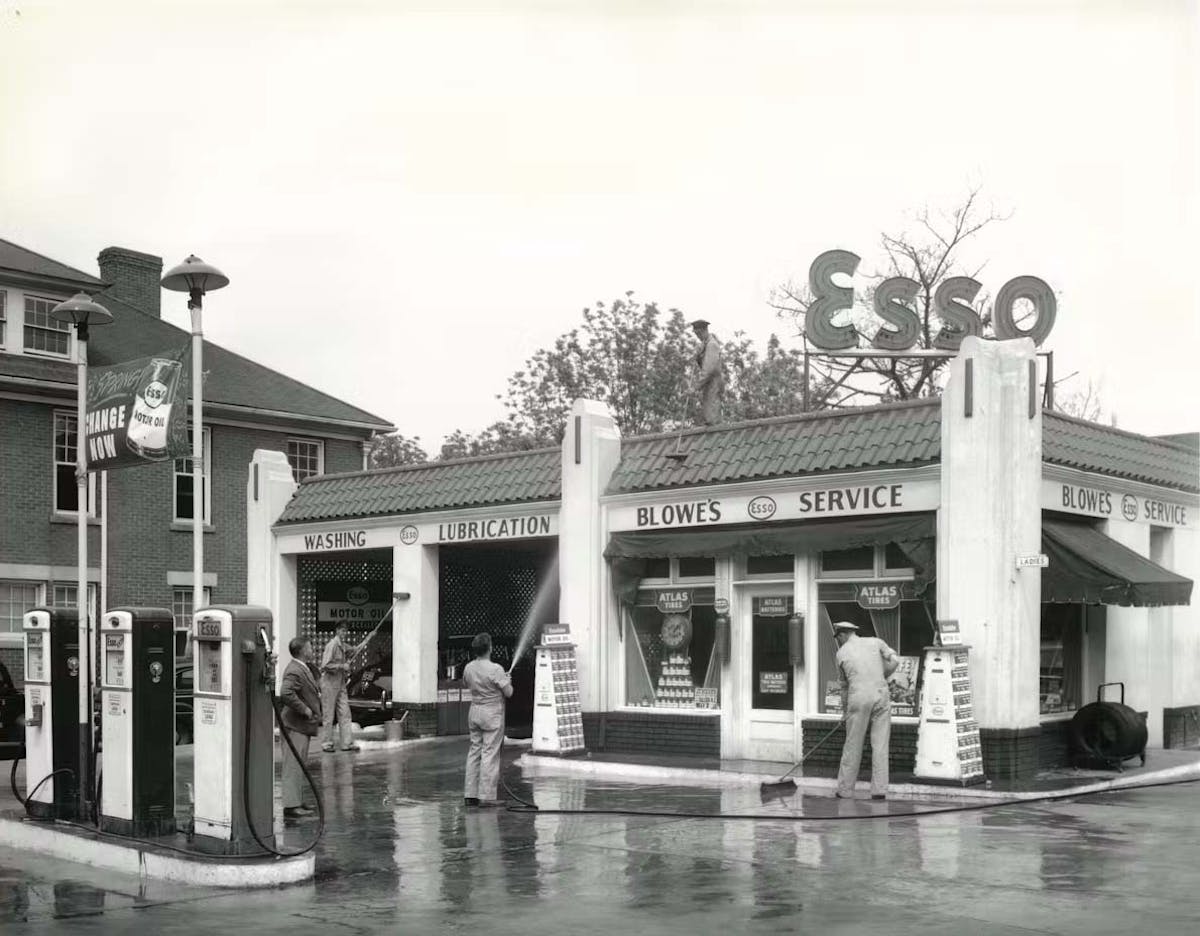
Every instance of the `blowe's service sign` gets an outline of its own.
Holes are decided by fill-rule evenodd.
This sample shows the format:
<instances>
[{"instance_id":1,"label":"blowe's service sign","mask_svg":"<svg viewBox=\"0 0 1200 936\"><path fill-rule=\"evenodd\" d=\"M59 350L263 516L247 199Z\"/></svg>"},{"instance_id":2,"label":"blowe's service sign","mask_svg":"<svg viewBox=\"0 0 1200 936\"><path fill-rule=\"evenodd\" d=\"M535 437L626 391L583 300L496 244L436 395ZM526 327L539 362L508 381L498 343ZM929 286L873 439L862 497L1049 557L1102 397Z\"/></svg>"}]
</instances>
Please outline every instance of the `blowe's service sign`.
<instances>
[{"instance_id":1,"label":"blowe's service sign","mask_svg":"<svg viewBox=\"0 0 1200 936\"><path fill-rule=\"evenodd\" d=\"M189 347L106 367L88 368L85 429L80 438L86 446L88 470L95 471L153 463L189 455L191 450L187 430L186 400L181 389L188 385L183 378L190 358Z\"/></svg>"}]
</instances>

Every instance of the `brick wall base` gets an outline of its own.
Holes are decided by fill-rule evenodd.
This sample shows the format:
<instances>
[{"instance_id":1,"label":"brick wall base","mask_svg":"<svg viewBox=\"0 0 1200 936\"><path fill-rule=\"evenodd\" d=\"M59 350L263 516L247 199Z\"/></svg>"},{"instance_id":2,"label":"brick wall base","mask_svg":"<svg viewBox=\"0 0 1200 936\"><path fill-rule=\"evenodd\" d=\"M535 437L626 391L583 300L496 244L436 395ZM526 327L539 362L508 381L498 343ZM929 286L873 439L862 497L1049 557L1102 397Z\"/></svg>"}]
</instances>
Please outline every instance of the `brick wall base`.
<instances>
[{"instance_id":1,"label":"brick wall base","mask_svg":"<svg viewBox=\"0 0 1200 936\"><path fill-rule=\"evenodd\" d=\"M835 724L827 720L807 719L802 721L804 762L807 769L818 768L836 772L839 766L846 735L844 724ZM892 722L889 749L889 774L912 774L915 768L917 724L900 724ZM872 761L869 733L864 748L859 777L863 779L869 778Z\"/></svg>"},{"instance_id":2,"label":"brick wall base","mask_svg":"<svg viewBox=\"0 0 1200 936\"><path fill-rule=\"evenodd\" d=\"M404 724L404 734L406 738L425 737L435 737L438 733L438 707L436 703L412 703L400 701L396 701L393 707L402 711L407 710L408 714Z\"/></svg>"},{"instance_id":3,"label":"brick wall base","mask_svg":"<svg viewBox=\"0 0 1200 936\"><path fill-rule=\"evenodd\" d=\"M690 715L644 712L583 713L584 741L588 750L600 752L642 754L661 754L669 756L719 757L721 747L720 718L716 716Z\"/></svg>"},{"instance_id":4,"label":"brick wall base","mask_svg":"<svg viewBox=\"0 0 1200 936\"><path fill-rule=\"evenodd\" d=\"M1193 748L1200 747L1200 704L1181 707L1165 708L1163 721L1164 735L1163 744L1164 748Z\"/></svg>"},{"instance_id":5,"label":"brick wall base","mask_svg":"<svg viewBox=\"0 0 1200 936\"><path fill-rule=\"evenodd\" d=\"M989 780L1018 780L1033 779L1039 767L1040 740L1042 731L1041 726L1021 729L980 729L984 774Z\"/></svg>"},{"instance_id":6,"label":"brick wall base","mask_svg":"<svg viewBox=\"0 0 1200 936\"><path fill-rule=\"evenodd\" d=\"M1038 768L1045 769L1072 766L1070 720L1043 723L1041 726L1038 741Z\"/></svg>"}]
</instances>

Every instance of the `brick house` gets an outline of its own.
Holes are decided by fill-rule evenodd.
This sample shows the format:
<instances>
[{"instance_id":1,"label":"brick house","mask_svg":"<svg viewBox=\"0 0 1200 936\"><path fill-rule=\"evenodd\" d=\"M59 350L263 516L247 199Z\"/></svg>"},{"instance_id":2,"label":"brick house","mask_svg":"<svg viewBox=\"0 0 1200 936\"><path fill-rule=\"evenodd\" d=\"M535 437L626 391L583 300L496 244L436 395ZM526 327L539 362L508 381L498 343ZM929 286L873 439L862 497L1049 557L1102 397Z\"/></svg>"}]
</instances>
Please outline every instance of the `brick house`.
<instances>
[{"instance_id":1,"label":"brick house","mask_svg":"<svg viewBox=\"0 0 1200 936\"><path fill-rule=\"evenodd\" d=\"M77 488L74 479L76 432L76 376L73 332L48 316L51 308L80 290L91 294L115 316L112 324L93 329L88 348L89 364L103 366L182 347L190 334L160 318L161 258L122 248L108 247L98 255L98 278L0 238L0 657L19 684L23 678L20 631L23 611L38 604L74 605L76 597ZM362 469L371 437L392 430L389 422L207 341L204 348L206 482L202 510L205 527L205 587L210 601L235 604L246 601L246 487L248 466L256 449L284 451L297 478ZM89 603L94 606L146 605L172 608L178 627L187 627L191 612L193 492L189 458L90 477Z\"/></svg>"}]
</instances>

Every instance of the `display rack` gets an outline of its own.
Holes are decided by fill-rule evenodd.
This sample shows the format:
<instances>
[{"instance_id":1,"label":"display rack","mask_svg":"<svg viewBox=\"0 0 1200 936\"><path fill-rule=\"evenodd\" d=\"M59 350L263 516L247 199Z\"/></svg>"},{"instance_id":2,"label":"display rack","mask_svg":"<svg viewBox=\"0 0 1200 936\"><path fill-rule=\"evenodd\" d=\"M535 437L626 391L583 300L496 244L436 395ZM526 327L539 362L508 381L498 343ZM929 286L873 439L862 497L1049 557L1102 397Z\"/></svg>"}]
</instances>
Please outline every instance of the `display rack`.
<instances>
[{"instance_id":1,"label":"display rack","mask_svg":"<svg viewBox=\"0 0 1200 936\"><path fill-rule=\"evenodd\" d=\"M585 751L580 701L578 668L575 645L570 642L569 626L565 624L548 624L543 627L541 642L536 651L535 678L535 698L532 751L536 753L566 755Z\"/></svg>"},{"instance_id":2,"label":"display rack","mask_svg":"<svg viewBox=\"0 0 1200 936\"><path fill-rule=\"evenodd\" d=\"M924 675L917 748L915 780L936 783L969 785L984 782L982 754L978 722L975 717L969 665L969 647L964 645L925 647Z\"/></svg>"},{"instance_id":3,"label":"display rack","mask_svg":"<svg viewBox=\"0 0 1200 936\"><path fill-rule=\"evenodd\" d=\"M695 705L695 688L692 677L690 657L682 653L669 653L663 663L656 692L658 705L666 707L685 707L690 708Z\"/></svg>"}]
</instances>

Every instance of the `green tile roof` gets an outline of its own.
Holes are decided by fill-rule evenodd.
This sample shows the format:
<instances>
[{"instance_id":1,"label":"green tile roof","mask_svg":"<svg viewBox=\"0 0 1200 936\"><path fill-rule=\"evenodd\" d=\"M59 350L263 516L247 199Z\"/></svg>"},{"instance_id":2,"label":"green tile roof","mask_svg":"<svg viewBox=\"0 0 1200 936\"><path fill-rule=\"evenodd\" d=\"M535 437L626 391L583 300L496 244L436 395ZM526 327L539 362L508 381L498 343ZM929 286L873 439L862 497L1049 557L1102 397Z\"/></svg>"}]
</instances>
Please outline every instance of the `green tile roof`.
<instances>
[{"instance_id":1,"label":"green tile roof","mask_svg":"<svg viewBox=\"0 0 1200 936\"><path fill-rule=\"evenodd\" d=\"M1176 441L1149 437L1078 419L1056 412L1045 412L1043 423L1043 458L1046 462L1092 472L1194 492L1200 491L1200 459L1195 448Z\"/></svg>"},{"instance_id":2,"label":"green tile roof","mask_svg":"<svg viewBox=\"0 0 1200 936\"><path fill-rule=\"evenodd\" d=\"M560 449L555 448L360 472L320 476L307 479L300 485L279 519L281 523L358 518L525 502L558 501L561 495L560 474Z\"/></svg>"},{"instance_id":3,"label":"green tile roof","mask_svg":"<svg viewBox=\"0 0 1200 936\"><path fill-rule=\"evenodd\" d=\"M630 439L623 444L621 461L609 483L607 493L613 494L694 485L763 479L823 472L915 466L937 462L940 450L940 408L936 399L782 417ZM678 449L689 453L679 462L667 456Z\"/></svg>"}]
</instances>

